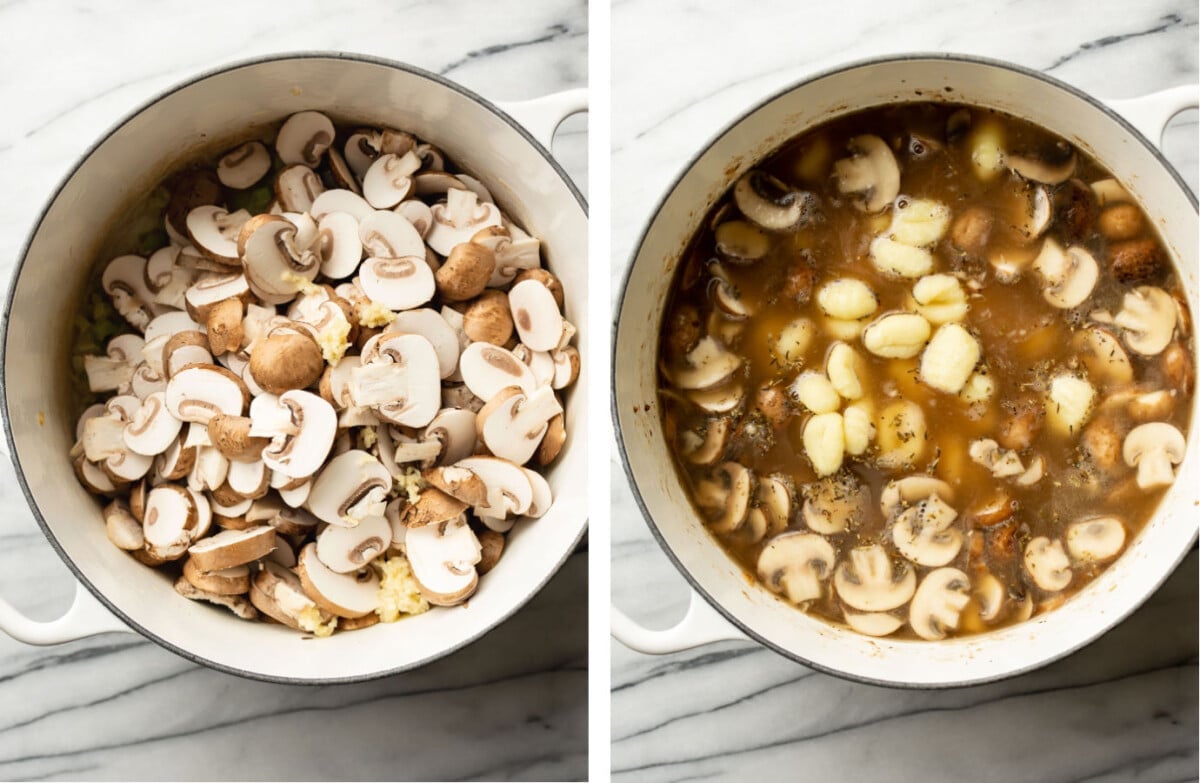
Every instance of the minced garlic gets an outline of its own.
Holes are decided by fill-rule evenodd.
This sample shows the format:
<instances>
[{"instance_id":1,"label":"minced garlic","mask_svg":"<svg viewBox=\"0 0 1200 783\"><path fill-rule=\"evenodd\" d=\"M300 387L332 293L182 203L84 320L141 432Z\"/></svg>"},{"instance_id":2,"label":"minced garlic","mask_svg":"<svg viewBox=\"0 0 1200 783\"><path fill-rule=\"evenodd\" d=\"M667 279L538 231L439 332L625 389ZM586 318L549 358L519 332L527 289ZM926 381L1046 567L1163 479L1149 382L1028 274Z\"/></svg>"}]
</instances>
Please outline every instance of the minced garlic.
<instances>
[{"instance_id":1,"label":"minced garlic","mask_svg":"<svg viewBox=\"0 0 1200 783\"><path fill-rule=\"evenodd\" d=\"M397 314L376 301L369 301L358 306L358 316L360 325L371 328L386 326L395 320Z\"/></svg>"},{"instance_id":2,"label":"minced garlic","mask_svg":"<svg viewBox=\"0 0 1200 783\"><path fill-rule=\"evenodd\" d=\"M407 467L401 477L395 478L395 485L397 490L404 494L410 504L416 503L420 496L420 492L426 485L419 470L415 468Z\"/></svg>"},{"instance_id":3,"label":"minced garlic","mask_svg":"<svg viewBox=\"0 0 1200 783\"><path fill-rule=\"evenodd\" d=\"M358 443L358 447L364 451L369 450L378 443L378 437L374 428L370 427L365 427L360 429L357 435Z\"/></svg>"},{"instance_id":4,"label":"minced garlic","mask_svg":"<svg viewBox=\"0 0 1200 783\"><path fill-rule=\"evenodd\" d=\"M290 271L285 271L280 276L282 281L296 286L299 292L305 294L322 294L324 289L311 280Z\"/></svg>"},{"instance_id":5,"label":"minced garlic","mask_svg":"<svg viewBox=\"0 0 1200 783\"><path fill-rule=\"evenodd\" d=\"M384 559L374 561L381 573L381 579L378 595L378 604L376 611L383 622L395 622L403 615L415 615L428 611L430 606L421 594L410 564L404 556L396 554Z\"/></svg>"},{"instance_id":6,"label":"minced garlic","mask_svg":"<svg viewBox=\"0 0 1200 783\"><path fill-rule=\"evenodd\" d=\"M331 616L327 623L322 623L320 609L314 604L301 610L296 617L297 622L302 629L311 633L318 638L328 637L336 630L338 622L338 616Z\"/></svg>"},{"instance_id":7,"label":"minced garlic","mask_svg":"<svg viewBox=\"0 0 1200 783\"><path fill-rule=\"evenodd\" d=\"M322 352L322 356L329 365L335 365L343 358L349 347L348 338L352 326L344 319L338 319L330 324L319 334L317 342Z\"/></svg>"}]
</instances>

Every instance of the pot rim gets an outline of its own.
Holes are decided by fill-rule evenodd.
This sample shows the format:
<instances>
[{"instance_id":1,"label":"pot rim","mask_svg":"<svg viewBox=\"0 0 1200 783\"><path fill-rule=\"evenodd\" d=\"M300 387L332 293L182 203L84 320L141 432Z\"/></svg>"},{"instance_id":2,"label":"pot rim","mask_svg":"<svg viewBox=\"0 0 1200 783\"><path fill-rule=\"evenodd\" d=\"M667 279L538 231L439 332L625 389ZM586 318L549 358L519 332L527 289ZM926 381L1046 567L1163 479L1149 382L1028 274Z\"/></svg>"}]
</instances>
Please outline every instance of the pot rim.
<instances>
[{"instance_id":1,"label":"pot rim","mask_svg":"<svg viewBox=\"0 0 1200 783\"><path fill-rule=\"evenodd\" d=\"M619 287L620 295L611 333L610 368L610 414L625 476L644 521L661 549L694 591L728 622L759 645L806 667L849 681L904 690L938 690L981 685L1008 679L1040 669L1089 645L1124 621L1153 595L1174 572L1193 547L1186 547L1163 572L1153 589L1125 613L1115 617L1102 629L1044 660L1003 673L981 678L931 683L914 683L863 676L816 663L793 651L764 638L704 589L671 548L648 508L633 474L619 417L616 380L618 367L615 349L619 327L634 266L650 231L665 206L685 177L709 150L750 115L796 90L826 78L865 67L891 63L934 60L999 68L1041 81L1066 92L1096 107L1148 150L1186 196L1194 209L1198 208L1197 197L1161 151L1120 114L1087 92L1047 74L1007 61L966 54L939 52L911 52L855 60L809 74L753 103L713 134L685 163L663 191L645 222L627 262Z\"/></svg>"},{"instance_id":2,"label":"pot rim","mask_svg":"<svg viewBox=\"0 0 1200 783\"><path fill-rule=\"evenodd\" d=\"M352 676L306 678L271 675L242 669L213 661L161 638L135 621L94 586L61 545L38 506L21 464L11 430L6 423L11 419L7 391L7 348L11 313L17 285L31 246L42 227L47 214L70 181L101 146L130 122L157 103L200 82L219 75L272 62L321 59L354 62L386 67L425 79L461 95L493 114L510 127L544 159L567 187L586 217L588 213L587 201L571 178L549 151L524 127L495 103L454 81L422 68L384 57L341 51L301 50L235 60L201 71L155 94L124 114L83 151L54 188L42 207L17 256L0 316L0 408L5 440L18 482L27 504L47 540L75 578L106 608L131 629L180 657L214 670L253 680L291 685L336 685L375 680L421 667L447 656L476 641L507 620L543 589L575 552L588 527L586 520L572 543L539 583L492 623L460 642L422 659L392 668Z\"/></svg>"}]
</instances>

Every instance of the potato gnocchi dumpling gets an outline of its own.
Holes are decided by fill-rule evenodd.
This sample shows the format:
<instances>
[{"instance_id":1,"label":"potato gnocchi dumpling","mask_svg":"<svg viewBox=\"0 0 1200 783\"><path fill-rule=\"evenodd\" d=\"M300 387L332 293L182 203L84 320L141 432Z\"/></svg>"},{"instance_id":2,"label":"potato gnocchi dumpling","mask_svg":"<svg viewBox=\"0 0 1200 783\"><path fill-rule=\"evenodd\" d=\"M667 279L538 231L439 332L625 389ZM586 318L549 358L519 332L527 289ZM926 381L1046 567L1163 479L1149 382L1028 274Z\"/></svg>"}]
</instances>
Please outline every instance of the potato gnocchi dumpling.
<instances>
[{"instance_id":1,"label":"potato gnocchi dumpling","mask_svg":"<svg viewBox=\"0 0 1200 783\"><path fill-rule=\"evenodd\" d=\"M1037 127L1000 113L949 104L912 103L847 115L793 139L741 177L706 217L679 264L660 335L660 410L676 466L710 532L763 587L817 617L867 635L934 640L1009 626L1059 606L1120 556L1148 520L1178 473L1189 435L1195 351L1186 295L1151 220L1126 188L1080 150Z\"/></svg>"}]
</instances>

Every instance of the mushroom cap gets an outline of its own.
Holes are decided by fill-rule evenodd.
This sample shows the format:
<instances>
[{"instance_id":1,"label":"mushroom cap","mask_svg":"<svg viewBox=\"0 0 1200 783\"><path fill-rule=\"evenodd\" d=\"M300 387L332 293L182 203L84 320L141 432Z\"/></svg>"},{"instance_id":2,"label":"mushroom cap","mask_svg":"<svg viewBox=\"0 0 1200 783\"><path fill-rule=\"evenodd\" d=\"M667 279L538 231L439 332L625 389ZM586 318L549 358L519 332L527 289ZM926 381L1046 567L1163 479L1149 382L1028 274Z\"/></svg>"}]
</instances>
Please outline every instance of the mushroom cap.
<instances>
[{"instance_id":1,"label":"mushroom cap","mask_svg":"<svg viewBox=\"0 0 1200 783\"><path fill-rule=\"evenodd\" d=\"M1145 489L1172 484L1175 477L1173 466L1181 462L1185 453L1186 441L1179 429L1167 422L1151 422L1137 426L1126 436L1123 446L1123 457L1128 467L1138 467L1137 482L1139 487Z\"/></svg>"},{"instance_id":2,"label":"mushroom cap","mask_svg":"<svg viewBox=\"0 0 1200 783\"><path fill-rule=\"evenodd\" d=\"M318 166L323 155L335 139L335 131L332 121L322 113L310 110L293 114L284 121L277 134L275 143L276 153L285 165L301 164L311 167Z\"/></svg>"},{"instance_id":3,"label":"mushroom cap","mask_svg":"<svg viewBox=\"0 0 1200 783\"><path fill-rule=\"evenodd\" d=\"M324 610L339 617L358 618L373 612L378 605L379 577L373 569L365 568L355 573L345 574L336 572L327 567L317 555L317 543L310 543L304 547L299 556L296 570L306 594Z\"/></svg>"},{"instance_id":4,"label":"mushroom cap","mask_svg":"<svg viewBox=\"0 0 1200 783\"><path fill-rule=\"evenodd\" d=\"M218 413L236 416L242 415L250 398L249 392L242 380L225 368L209 364L196 364L186 366L174 373L168 382L165 393L166 406L171 415L183 422L194 422L206 425L211 418Z\"/></svg>"},{"instance_id":5,"label":"mushroom cap","mask_svg":"<svg viewBox=\"0 0 1200 783\"><path fill-rule=\"evenodd\" d=\"M1076 561L1093 562L1106 562L1116 557L1124 547L1127 533L1120 519L1112 516L1102 516L1078 521L1068 526L1066 534L1066 545L1071 558Z\"/></svg>"},{"instance_id":6,"label":"mushroom cap","mask_svg":"<svg viewBox=\"0 0 1200 783\"><path fill-rule=\"evenodd\" d=\"M218 571L207 572L199 569L193 559L189 557L184 561L183 570L183 577L197 589L218 595L239 595L247 593L250 588L250 570L245 564Z\"/></svg>"},{"instance_id":7,"label":"mushroom cap","mask_svg":"<svg viewBox=\"0 0 1200 783\"><path fill-rule=\"evenodd\" d=\"M392 539L391 527L383 515L365 518L357 527L349 528L332 525L327 526L316 538L316 553L321 562L336 573L348 573L356 571L368 565L373 559L387 551Z\"/></svg>"},{"instance_id":8,"label":"mushroom cap","mask_svg":"<svg viewBox=\"0 0 1200 783\"><path fill-rule=\"evenodd\" d=\"M825 538L816 534L797 532L786 532L770 540L759 555L757 566L758 576L770 590L784 595L791 603L800 604L819 598L823 592L821 582L829 577L832 572L836 557L833 548Z\"/></svg>"},{"instance_id":9,"label":"mushroom cap","mask_svg":"<svg viewBox=\"0 0 1200 783\"><path fill-rule=\"evenodd\" d=\"M501 347L483 343L472 343L462 353L459 359L459 367L465 384L474 395L485 402L490 400L503 389L510 386L518 386L527 394L533 393L537 386L536 380L529 366L520 361L513 353Z\"/></svg>"},{"instance_id":10,"label":"mushroom cap","mask_svg":"<svg viewBox=\"0 0 1200 783\"><path fill-rule=\"evenodd\" d=\"M392 475L371 453L355 449L343 453L330 460L315 478L308 499L309 510L321 520L337 526L352 527L373 516L383 516L387 496L393 485Z\"/></svg>"},{"instance_id":11,"label":"mushroom cap","mask_svg":"<svg viewBox=\"0 0 1200 783\"><path fill-rule=\"evenodd\" d=\"M252 562L266 556L275 546L276 529L267 525L239 530L223 530L210 537L202 539L191 545L188 551L191 559L198 570L205 572L219 571Z\"/></svg>"},{"instance_id":12,"label":"mushroom cap","mask_svg":"<svg viewBox=\"0 0 1200 783\"><path fill-rule=\"evenodd\" d=\"M217 177L224 186L237 190L243 190L251 187L264 177L271 167L270 153L260 141L249 141L229 151L218 160L216 169Z\"/></svg>"},{"instance_id":13,"label":"mushroom cap","mask_svg":"<svg viewBox=\"0 0 1200 783\"><path fill-rule=\"evenodd\" d=\"M805 525L814 532L826 535L832 535L856 527L864 519L870 493L868 488L860 484L852 473L838 473L808 485L804 489L805 500L801 513Z\"/></svg>"},{"instance_id":14,"label":"mushroom cap","mask_svg":"<svg viewBox=\"0 0 1200 783\"><path fill-rule=\"evenodd\" d=\"M432 605L451 606L464 602L475 590L478 583L478 575L475 566L481 559L481 547L478 539L462 517L437 524L408 529L405 538L406 553L422 594Z\"/></svg>"},{"instance_id":15,"label":"mushroom cap","mask_svg":"<svg viewBox=\"0 0 1200 783\"><path fill-rule=\"evenodd\" d=\"M469 504L454 497L433 486L422 489L416 502L406 508L402 517L404 525L409 528L420 527L431 524L436 524L456 518L467 510Z\"/></svg>"},{"instance_id":16,"label":"mushroom cap","mask_svg":"<svg viewBox=\"0 0 1200 783\"><path fill-rule=\"evenodd\" d=\"M882 139L874 135L861 135L850 139L847 146L853 156L836 161L834 167L839 192L846 194L859 194L854 206L869 213L880 212L893 202L899 193L900 181L899 167L891 150Z\"/></svg>"},{"instance_id":17,"label":"mushroom cap","mask_svg":"<svg viewBox=\"0 0 1200 783\"><path fill-rule=\"evenodd\" d=\"M916 573L908 564L903 564L898 571L894 571L890 558L882 546L874 544L866 547L858 547L850 551L848 561L843 561L834 574L834 584L838 594L846 605L865 612L882 612L900 607L911 599L916 588Z\"/></svg>"},{"instance_id":18,"label":"mushroom cap","mask_svg":"<svg viewBox=\"0 0 1200 783\"><path fill-rule=\"evenodd\" d=\"M1113 323L1122 329L1122 336L1128 348L1143 356L1155 356L1161 353L1172 340L1179 314L1175 299L1161 288L1150 286L1140 286L1125 294L1121 310L1114 316Z\"/></svg>"},{"instance_id":19,"label":"mushroom cap","mask_svg":"<svg viewBox=\"0 0 1200 783\"><path fill-rule=\"evenodd\" d=\"M1046 284L1043 293L1044 299L1056 308L1067 309L1079 306L1089 297L1099 278L1099 267L1094 257L1083 246L1073 245L1064 250L1054 239L1045 239L1038 255L1033 262L1033 267L1043 278Z\"/></svg>"},{"instance_id":20,"label":"mushroom cap","mask_svg":"<svg viewBox=\"0 0 1200 783\"><path fill-rule=\"evenodd\" d=\"M963 609L970 600L970 582L966 574L956 568L939 568L928 573L918 587L911 601L909 617L910 626L917 635L926 640L941 640L947 632L957 627Z\"/></svg>"},{"instance_id":21,"label":"mushroom cap","mask_svg":"<svg viewBox=\"0 0 1200 783\"><path fill-rule=\"evenodd\" d=\"M359 268L360 285L371 301L376 302L391 310L408 310L427 303L433 298L436 288L434 273L421 254L396 257L368 257Z\"/></svg>"},{"instance_id":22,"label":"mushroom cap","mask_svg":"<svg viewBox=\"0 0 1200 783\"><path fill-rule=\"evenodd\" d=\"M1048 592L1057 592L1066 588L1072 580L1073 575L1070 566L1070 560L1065 552L1061 541L1050 539L1044 536L1038 536L1029 541L1025 547L1023 559L1025 570L1039 588Z\"/></svg>"}]
</instances>

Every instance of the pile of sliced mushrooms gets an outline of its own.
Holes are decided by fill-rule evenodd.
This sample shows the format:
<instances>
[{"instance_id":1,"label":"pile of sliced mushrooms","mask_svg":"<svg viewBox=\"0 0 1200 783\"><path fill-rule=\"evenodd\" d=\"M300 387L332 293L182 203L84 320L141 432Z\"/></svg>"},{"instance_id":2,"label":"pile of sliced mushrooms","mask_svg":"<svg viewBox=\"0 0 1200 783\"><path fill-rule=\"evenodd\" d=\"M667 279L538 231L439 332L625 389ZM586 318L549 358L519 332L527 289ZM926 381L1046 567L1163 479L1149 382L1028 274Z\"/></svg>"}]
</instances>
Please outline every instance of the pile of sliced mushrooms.
<instances>
[{"instance_id":1,"label":"pile of sliced mushrooms","mask_svg":"<svg viewBox=\"0 0 1200 783\"><path fill-rule=\"evenodd\" d=\"M177 574L176 589L182 596L224 606L243 619L267 619L320 637L466 601L502 555L506 533L519 517L540 517L552 505L551 488L539 470L555 461L566 439L562 395L580 372L573 327L564 317L562 283L541 265L539 243L503 214L482 182L452 170L440 149L400 130L360 128L344 136L322 112L303 111L284 120L272 144L252 140L223 154L215 166L176 175L163 220L169 243L147 256L121 255L107 263L100 283L132 330L109 340L105 355L83 359L89 390L107 398L83 411L71 455L80 481L91 492L109 499L103 513L109 539L142 563ZM270 187L273 199L262 214L226 209L231 193Z\"/></svg>"},{"instance_id":2,"label":"pile of sliced mushrooms","mask_svg":"<svg viewBox=\"0 0 1200 783\"><path fill-rule=\"evenodd\" d=\"M817 138L795 165L794 184L761 167L743 174L713 214L677 278L678 293L666 312L661 343L661 392L665 429L698 508L712 529L767 588L814 614L875 637L902 631L928 641L1015 623L1057 606L1120 554L1173 480L1184 455L1187 412L1194 386L1190 314L1161 244L1131 195L1113 178L1079 179L1099 168L1061 141L1029 152L1006 149L1006 124L998 116L959 111L949 117L943 139L908 134L857 135L837 147ZM944 172L959 160L960 175L1010 188L1016 202L1010 210L905 193L905 171L933 160ZM1031 324L985 337L989 290L1023 283L1045 300L1045 336ZM996 340L1045 342L1016 395L1009 383L1002 392L988 348ZM833 220L846 258L800 250ZM1069 492L1077 494L1038 520L1020 501ZM789 307L797 316L764 338L763 318L777 318ZM941 421L948 415L973 422L968 436ZM864 239L855 247L845 226L857 227ZM1057 456L1072 453L1070 472Z\"/></svg>"}]
</instances>

